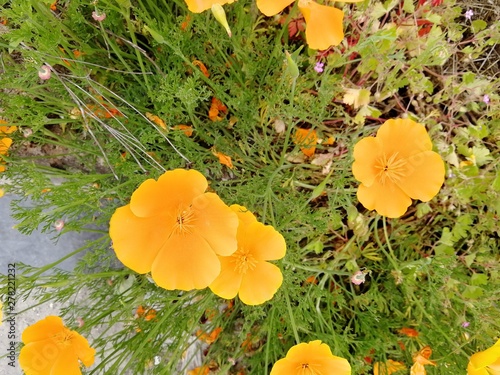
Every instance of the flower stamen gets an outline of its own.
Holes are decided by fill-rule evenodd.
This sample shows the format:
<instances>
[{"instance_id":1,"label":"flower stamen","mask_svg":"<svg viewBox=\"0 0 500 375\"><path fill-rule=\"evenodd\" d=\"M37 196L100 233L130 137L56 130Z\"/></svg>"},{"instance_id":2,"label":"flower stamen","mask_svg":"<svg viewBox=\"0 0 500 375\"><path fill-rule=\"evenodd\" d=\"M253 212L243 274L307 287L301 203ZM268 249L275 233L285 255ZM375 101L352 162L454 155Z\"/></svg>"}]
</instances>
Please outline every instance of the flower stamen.
<instances>
[{"instance_id":1,"label":"flower stamen","mask_svg":"<svg viewBox=\"0 0 500 375\"><path fill-rule=\"evenodd\" d=\"M249 270L254 270L257 264L257 261L250 252L243 249L239 249L232 255L234 266L236 271L241 274L245 274Z\"/></svg>"},{"instance_id":2,"label":"flower stamen","mask_svg":"<svg viewBox=\"0 0 500 375\"><path fill-rule=\"evenodd\" d=\"M382 185L385 185L387 179L391 180L391 182L396 183L405 177L406 173L405 168L406 164L406 160L398 157L398 151L387 158L386 154L379 158L375 166L375 168L379 170L377 177Z\"/></svg>"},{"instance_id":3,"label":"flower stamen","mask_svg":"<svg viewBox=\"0 0 500 375\"><path fill-rule=\"evenodd\" d=\"M194 212L190 207L185 209L179 208L178 212L176 216L176 223L174 228L174 232L178 234L182 234L191 233L191 229L193 228L194 221Z\"/></svg>"}]
</instances>

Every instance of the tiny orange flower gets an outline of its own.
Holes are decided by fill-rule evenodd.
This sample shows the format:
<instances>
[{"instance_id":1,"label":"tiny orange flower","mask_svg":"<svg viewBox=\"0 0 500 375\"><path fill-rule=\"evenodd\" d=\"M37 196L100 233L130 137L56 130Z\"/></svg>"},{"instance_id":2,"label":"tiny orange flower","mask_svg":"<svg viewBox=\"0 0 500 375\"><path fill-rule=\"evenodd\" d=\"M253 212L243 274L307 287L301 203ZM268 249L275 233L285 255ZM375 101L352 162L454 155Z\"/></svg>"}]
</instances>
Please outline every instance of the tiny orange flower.
<instances>
[{"instance_id":1,"label":"tiny orange flower","mask_svg":"<svg viewBox=\"0 0 500 375\"><path fill-rule=\"evenodd\" d=\"M53 11L56 11L57 9L57 4L58 0L56 0L50 5L50 9Z\"/></svg>"},{"instance_id":2,"label":"tiny orange flower","mask_svg":"<svg viewBox=\"0 0 500 375\"><path fill-rule=\"evenodd\" d=\"M295 132L293 140L295 144L299 145L302 153L308 157L312 157L315 152L318 139L317 135L316 130L312 129L306 129L298 128Z\"/></svg>"},{"instance_id":3,"label":"tiny orange flower","mask_svg":"<svg viewBox=\"0 0 500 375\"><path fill-rule=\"evenodd\" d=\"M141 305L139 305L136 311L136 315L138 318L142 318L146 321L150 321L156 318L157 311L156 310L152 308L144 309L145 308Z\"/></svg>"},{"instance_id":4,"label":"tiny orange flower","mask_svg":"<svg viewBox=\"0 0 500 375\"><path fill-rule=\"evenodd\" d=\"M469 362L467 369L467 375L492 375L500 374L500 339L494 345L484 351L478 352L472 355Z\"/></svg>"},{"instance_id":5,"label":"tiny orange flower","mask_svg":"<svg viewBox=\"0 0 500 375\"><path fill-rule=\"evenodd\" d=\"M266 261L284 258L286 251L286 244L282 235L271 226L260 223L251 212L242 206L232 204L231 209L237 214L240 222L237 233L238 247L237 251L230 256L220 256L221 268L221 273L210 285L210 289L219 296L226 299L231 299L238 295L242 302L248 305L256 305L261 304L271 299L282 284L283 277L280 268Z\"/></svg>"},{"instance_id":6,"label":"tiny orange flower","mask_svg":"<svg viewBox=\"0 0 500 375\"><path fill-rule=\"evenodd\" d=\"M387 120L378 130L376 137L367 137L359 141L354 147L354 161L352 169L355 178L361 182L357 194L358 199L363 206L370 210L375 210L381 215L391 218L396 218L402 216L411 204L413 199L419 199L425 202L431 200L439 191L444 181L445 170L444 163L440 156L432 150L432 142L424 126L409 119Z\"/></svg>"},{"instance_id":7,"label":"tiny orange flower","mask_svg":"<svg viewBox=\"0 0 500 375\"><path fill-rule=\"evenodd\" d=\"M401 371L406 369L406 366L401 362L395 361L391 359L390 359L385 362L386 363L378 362L374 363L373 370L373 375L390 375L396 372Z\"/></svg>"},{"instance_id":8,"label":"tiny orange flower","mask_svg":"<svg viewBox=\"0 0 500 375\"><path fill-rule=\"evenodd\" d=\"M333 355L329 346L323 343L319 339L308 343L301 343L290 348L285 358L278 360L274 365L271 371L270 375L302 375L306 374L329 375L333 374L338 375L351 375L351 367L349 363L346 359Z\"/></svg>"},{"instance_id":9,"label":"tiny orange flower","mask_svg":"<svg viewBox=\"0 0 500 375\"><path fill-rule=\"evenodd\" d=\"M228 108L218 99L216 97L212 97L211 104L211 106L208 114L211 121L222 121L224 117L219 115L221 112L224 116L228 113Z\"/></svg>"},{"instance_id":10,"label":"tiny orange flower","mask_svg":"<svg viewBox=\"0 0 500 375\"><path fill-rule=\"evenodd\" d=\"M413 328L403 327L398 332L409 337L417 337L419 336L419 332Z\"/></svg>"},{"instance_id":11,"label":"tiny orange flower","mask_svg":"<svg viewBox=\"0 0 500 375\"><path fill-rule=\"evenodd\" d=\"M430 346L426 346L423 348L413 356L413 360L414 364L412 366L410 370L410 375L426 375L425 365L431 365L436 366L436 362L429 360L432 353Z\"/></svg>"},{"instance_id":12,"label":"tiny orange flower","mask_svg":"<svg viewBox=\"0 0 500 375\"><path fill-rule=\"evenodd\" d=\"M130 203L117 209L111 218L109 231L113 244L113 248L118 258L124 265L141 274L150 272L153 279L159 286L169 290L178 289L183 290L202 289L211 284L220 273L221 265L218 256L229 256L237 250L236 234L238 225L238 216L214 193L207 193L208 182L202 174L195 170L176 169L165 173L156 180L150 179L144 181L132 195Z\"/></svg>"},{"instance_id":13,"label":"tiny orange flower","mask_svg":"<svg viewBox=\"0 0 500 375\"><path fill-rule=\"evenodd\" d=\"M80 365L80 360L86 368L90 366L94 363L95 350L89 346L88 341L78 333L65 327L61 318L56 316L49 316L44 319L26 328L22 334L22 340L24 344L19 355L19 363L26 375L39 375L46 374L54 375L81 374Z\"/></svg>"}]
</instances>

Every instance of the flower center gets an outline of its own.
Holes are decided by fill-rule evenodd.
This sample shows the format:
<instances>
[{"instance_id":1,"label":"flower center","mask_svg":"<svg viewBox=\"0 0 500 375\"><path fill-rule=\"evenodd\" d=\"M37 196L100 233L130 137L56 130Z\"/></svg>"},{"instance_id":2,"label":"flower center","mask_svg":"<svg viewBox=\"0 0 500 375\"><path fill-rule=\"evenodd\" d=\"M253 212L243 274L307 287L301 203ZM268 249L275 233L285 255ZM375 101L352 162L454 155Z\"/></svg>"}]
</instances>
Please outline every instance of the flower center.
<instances>
[{"instance_id":1,"label":"flower center","mask_svg":"<svg viewBox=\"0 0 500 375\"><path fill-rule=\"evenodd\" d=\"M249 270L254 270L257 264L257 261L250 252L244 249L238 249L232 256L232 261L234 265L236 271L241 274L245 274Z\"/></svg>"},{"instance_id":2,"label":"flower center","mask_svg":"<svg viewBox=\"0 0 500 375\"><path fill-rule=\"evenodd\" d=\"M297 374L302 375L321 375L321 372L315 369L311 364L307 363L303 363L299 365L298 369Z\"/></svg>"},{"instance_id":3,"label":"flower center","mask_svg":"<svg viewBox=\"0 0 500 375\"><path fill-rule=\"evenodd\" d=\"M183 234L190 233L193 226L193 222L195 221L194 215L194 211L190 206L186 208L179 208L176 217L176 221L174 229L174 232L178 234Z\"/></svg>"},{"instance_id":4,"label":"flower center","mask_svg":"<svg viewBox=\"0 0 500 375\"><path fill-rule=\"evenodd\" d=\"M70 346L74 335L70 330L66 329L65 330L54 335L52 337L53 340L58 347L62 347L62 348Z\"/></svg>"},{"instance_id":5,"label":"flower center","mask_svg":"<svg viewBox=\"0 0 500 375\"><path fill-rule=\"evenodd\" d=\"M375 168L379 170L377 174L377 177L383 186L388 178L392 183L396 183L406 176L406 160L398 157L398 151L388 158L385 154L380 158L377 161Z\"/></svg>"}]
</instances>

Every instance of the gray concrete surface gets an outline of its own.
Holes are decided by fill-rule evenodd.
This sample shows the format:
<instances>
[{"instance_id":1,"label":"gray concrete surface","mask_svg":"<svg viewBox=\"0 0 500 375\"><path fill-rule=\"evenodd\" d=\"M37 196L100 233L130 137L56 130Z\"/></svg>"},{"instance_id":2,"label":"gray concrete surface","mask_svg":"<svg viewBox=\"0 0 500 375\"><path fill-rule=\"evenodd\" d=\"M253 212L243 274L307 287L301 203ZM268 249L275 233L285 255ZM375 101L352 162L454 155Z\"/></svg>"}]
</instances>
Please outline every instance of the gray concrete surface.
<instances>
[{"instance_id":1,"label":"gray concrete surface","mask_svg":"<svg viewBox=\"0 0 500 375\"><path fill-rule=\"evenodd\" d=\"M86 240L95 238L95 234L83 233L65 233L56 242L52 239L55 234L49 234L36 231L29 236L22 234L15 228L16 222L11 215L10 205L14 197L6 193L0 200L0 275L6 275L14 269L18 271L17 264L22 263L37 267L41 267L54 262L65 256L69 253L84 245ZM14 324L5 320L12 316L7 315L9 302L5 296L0 296L4 304L4 321L0 328L0 375L19 375L23 374L17 362L18 352L14 349L15 355L14 362L9 357L12 342L18 344L21 340L21 333L28 326L50 315L59 315L60 305L49 303L34 307L35 302L29 299L24 302L14 295L16 318L11 320ZM57 267L69 271L73 269L82 253L62 261Z\"/></svg>"}]
</instances>

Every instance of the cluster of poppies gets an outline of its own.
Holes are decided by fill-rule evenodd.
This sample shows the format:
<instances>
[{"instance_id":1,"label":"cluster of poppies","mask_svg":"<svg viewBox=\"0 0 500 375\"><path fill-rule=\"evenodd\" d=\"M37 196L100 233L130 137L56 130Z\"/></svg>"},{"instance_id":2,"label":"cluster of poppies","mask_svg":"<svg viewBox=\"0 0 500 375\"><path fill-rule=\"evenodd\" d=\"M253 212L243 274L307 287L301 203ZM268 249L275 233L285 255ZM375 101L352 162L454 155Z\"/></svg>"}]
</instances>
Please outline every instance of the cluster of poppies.
<instances>
[{"instance_id":1,"label":"cluster of poppies","mask_svg":"<svg viewBox=\"0 0 500 375\"><path fill-rule=\"evenodd\" d=\"M307 25L305 33L308 46L312 49L325 50L332 46L336 46L340 44L344 38L343 24L344 12L332 6L323 5L311 0L297 0L299 9L302 14ZM296 0L256 0L256 4L259 10L266 16L275 16L289 6L293 4ZM195 13L200 13L216 5L220 6L228 3L232 3L236 0L185 0L189 10ZM347 2L351 3L363 1L364 0L345 0L342 2Z\"/></svg>"},{"instance_id":2,"label":"cluster of poppies","mask_svg":"<svg viewBox=\"0 0 500 375\"><path fill-rule=\"evenodd\" d=\"M178 289L186 291L208 287L221 298L230 299L239 295L240 300L249 305L261 304L271 299L281 285L283 278L280 268L268 261L282 259L287 251L284 237L272 227L259 222L253 214L243 206L236 205L228 206L214 192L207 192L208 182L199 171L178 169L163 173L157 180L149 179L143 182L131 196L130 203L117 209L111 218L109 231L115 253L120 261L129 268L141 274L150 273L157 285L168 290Z\"/></svg>"},{"instance_id":3,"label":"cluster of poppies","mask_svg":"<svg viewBox=\"0 0 500 375\"><path fill-rule=\"evenodd\" d=\"M7 153L9 149L12 144L13 140L9 137L7 135L17 130L17 126L12 126L0 125L0 172L2 172L6 170L2 157L2 155L7 155ZM0 124L6 124L8 123L4 120L0 120Z\"/></svg>"}]
</instances>

